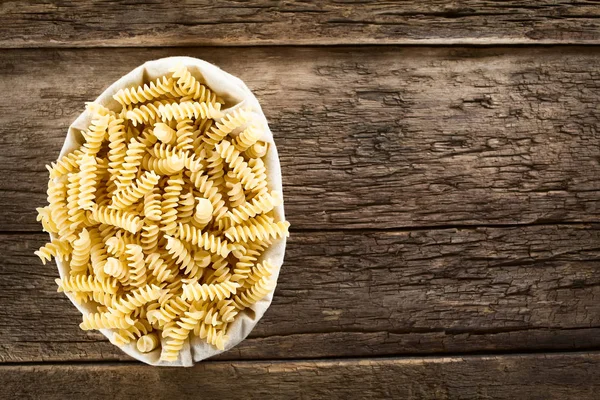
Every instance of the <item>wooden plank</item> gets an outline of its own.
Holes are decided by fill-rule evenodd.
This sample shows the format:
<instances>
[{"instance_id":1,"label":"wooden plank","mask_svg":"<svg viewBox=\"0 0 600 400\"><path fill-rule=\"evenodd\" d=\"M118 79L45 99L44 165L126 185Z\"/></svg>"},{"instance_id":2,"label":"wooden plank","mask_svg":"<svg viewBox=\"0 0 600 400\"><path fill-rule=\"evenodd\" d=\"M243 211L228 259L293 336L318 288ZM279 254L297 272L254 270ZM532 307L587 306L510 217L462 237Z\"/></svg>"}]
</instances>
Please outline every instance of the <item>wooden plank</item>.
<instances>
[{"instance_id":1,"label":"wooden plank","mask_svg":"<svg viewBox=\"0 0 600 400\"><path fill-rule=\"evenodd\" d=\"M109 364L0 366L0 382L5 392L16 398L33 398L56 399L75 398L98 399L102 398L197 399L200 393L202 398L247 399L281 398L290 399L391 399L546 399L596 399L600 386L600 354L595 353L577 353L427 358L346 360L334 361L238 362L205 362L190 368L153 368L137 364L127 365ZM96 384L107 381L111 384Z\"/></svg>"},{"instance_id":2,"label":"wooden plank","mask_svg":"<svg viewBox=\"0 0 600 400\"><path fill-rule=\"evenodd\" d=\"M270 121L281 155L286 199L286 211L294 229L388 228L582 221L595 222L600 215L598 192L600 188L600 108L600 95L597 65L599 48L486 49L378 48L317 48L46 50L13 50L0 53L0 121L0 175L0 231L38 231L34 208L45 203L46 174L43 165L56 158L68 126L82 110L84 101L92 100L109 84L145 60L180 54L202 57L243 78L257 94Z\"/></svg>"},{"instance_id":3,"label":"wooden plank","mask_svg":"<svg viewBox=\"0 0 600 400\"><path fill-rule=\"evenodd\" d=\"M600 119L597 63L600 48L491 49L357 48L253 48L249 49L85 50L5 51L0 54L0 120L0 141L3 151L0 155L0 231L38 231L34 208L45 203L46 174L43 165L56 158L68 126L81 111L84 102L94 99L107 85L145 60L183 53L208 59L246 80L262 102L278 144L283 170L287 213L294 229L385 228L581 221L599 221L598 192L600 188Z\"/></svg>"},{"instance_id":4,"label":"wooden plank","mask_svg":"<svg viewBox=\"0 0 600 400\"><path fill-rule=\"evenodd\" d=\"M600 268L600 225L572 226L538 226L530 227L427 230L406 232L306 232L292 234L273 304L249 338L219 359L279 359L501 351L587 349L600 347ZM79 330L80 315L62 294L56 293L54 279L57 275L54 265L42 266L32 253L46 238L42 235L0 235L0 254L4 255L0 267L0 320L4 321L0 336L0 361L7 362L94 360L112 360L127 358L98 334Z\"/></svg>"},{"instance_id":5,"label":"wooden plank","mask_svg":"<svg viewBox=\"0 0 600 400\"><path fill-rule=\"evenodd\" d=\"M328 0L319 2L258 0L247 2L229 0L216 3L208 1L153 2L52 0L41 2L18 1L4 2L0 7L0 22L4 28L0 34L0 46L11 48L21 47L128 46L311 44L495 44L536 43L549 44L598 43L600 38L600 10L595 2L577 2L569 0L545 0L532 3L522 0L495 2L472 0L460 3L407 1L400 2L374 1L365 2Z\"/></svg>"}]
</instances>

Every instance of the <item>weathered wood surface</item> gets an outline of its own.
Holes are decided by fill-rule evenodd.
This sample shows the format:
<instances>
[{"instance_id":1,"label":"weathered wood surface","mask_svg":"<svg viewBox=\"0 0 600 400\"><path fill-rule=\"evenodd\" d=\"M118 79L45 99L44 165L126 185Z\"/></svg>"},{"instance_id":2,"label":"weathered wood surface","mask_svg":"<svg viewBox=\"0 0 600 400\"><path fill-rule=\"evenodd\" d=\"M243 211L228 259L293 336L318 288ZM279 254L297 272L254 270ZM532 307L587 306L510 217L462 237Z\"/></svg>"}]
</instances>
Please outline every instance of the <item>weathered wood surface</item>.
<instances>
[{"instance_id":1,"label":"weathered wood surface","mask_svg":"<svg viewBox=\"0 0 600 400\"><path fill-rule=\"evenodd\" d=\"M262 399L266 398L309 399L317 398L336 399L524 399L562 400L567 399L596 399L600 386L600 354L596 353L521 355L394 359L326 361L246 362L205 362L190 368L152 368L147 366L110 364L0 366L0 382L4 393L10 393L13 398L78 399L134 398L155 399L173 398L182 399L212 398L227 399Z\"/></svg>"},{"instance_id":2,"label":"weathered wood surface","mask_svg":"<svg viewBox=\"0 0 600 400\"><path fill-rule=\"evenodd\" d=\"M587 349L600 347L600 268L600 225L576 225L572 226L537 226L509 228L447 229L404 232L300 232L292 235L272 306L247 340L238 347L222 355L219 359L267 359L511 351ZM57 274L54 264L42 266L32 252L47 239L43 234L0 235L0 318L3 322L0 332L0 361L13 362L126 359L98 333L80 331L80 314L56 288L54 281Z\"/></svg>"},{"instance_id":3,"label":"weathered wood surface","mask_svg":"<svg viewBox=\"0 0 600 400\"><path fill-rule=\"evenodd\" d=\"M600 43L600 8L595 1L544 0L532 3L526 0L497 1L473 0L456 2L411 0L399 2L379 1L276 1L272 0L246 1L182 1L174 2L88 1L58 0L39 2L19 0L4 2L0 6L0 47L141 46L296 44L467 44L562 43Z\"/></svg>"},{"instance_id":4,"label":"weathered wood surface","mask_svg":"<svg viewBox=\"0 0 600 400\"><path fill-rule=\"evenodd\" d=\"M109 84L147 59L186 54L207 59L245 80L261 101L276 138L283 169L287 215L294 229L383 228L598 221L600 180L600 85L598 68L599 48L519 48L475 49L368 47L328 48L248 48L41 50L10 50L0 53L0 142L3 150L0 156L0 231L39 231L33 207L44 204L46 181L44 164L56 158L68 126L82 110L84 101L92 100Z\"/></svg>"}]
</instances>

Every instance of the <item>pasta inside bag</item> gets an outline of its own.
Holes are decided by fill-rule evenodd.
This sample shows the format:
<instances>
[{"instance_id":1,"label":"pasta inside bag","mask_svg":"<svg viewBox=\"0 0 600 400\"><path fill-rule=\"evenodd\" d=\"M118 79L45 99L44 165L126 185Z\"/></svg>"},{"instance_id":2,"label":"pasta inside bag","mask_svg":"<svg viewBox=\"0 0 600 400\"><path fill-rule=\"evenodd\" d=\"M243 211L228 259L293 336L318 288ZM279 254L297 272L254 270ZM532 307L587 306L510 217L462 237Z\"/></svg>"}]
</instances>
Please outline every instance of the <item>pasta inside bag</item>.
<instances>
[{"instance_id":1,"label":"pasta inside bag","mask_svg":"<svg viewBox=\"0 0 600 400\"><path fill-rule=\"evenodd\" d=\"M239 108L250 109L261 126L263 136L259 139L269 144L269 149L264 159L269 190L282 192L281 171L276 147L265 117L257 99L240 79L203 60L189 57L170 57L147 62L133 70L108 87L94 102L113 110L120 109L121 105L112 98L119 90L134 86L138 86L163 76L169 75L173 68L179 65L185 66L194 77L207 86L225 101L222 110L226 114ZM249 334L268 308L272 300L273 290L268 295L250 307L242 310L228 327L225 350L219 350L197 336L191 335L186 341L178 359L172 362L160 361L161 351L160 347L148 353L142 353L137 349L135 340L121 348L124 352L138 360L151 365L166 366L191 366L196 362L226 351L239 343ZM87 109L76 119L70 127L60 154L61 157L79 148L84 142L81 132L89 127L93 114ZM271 278L274 289L284 257L286 241L285 236L274 241L260 259L269 261L275 266ZM95 311L93 306L77 303L71 293L66 293L74 305L85 315ZM61 279L68 277L68 266L58 258L56 261ZM285 220L283 204L274 207L275 218L281 221ZM116 329L101 329L102 333L112 342ZM164 346L165 340L161 336L160 341ZM56 236L51 234L52 240Z\"/></svg>"}]
</instances>

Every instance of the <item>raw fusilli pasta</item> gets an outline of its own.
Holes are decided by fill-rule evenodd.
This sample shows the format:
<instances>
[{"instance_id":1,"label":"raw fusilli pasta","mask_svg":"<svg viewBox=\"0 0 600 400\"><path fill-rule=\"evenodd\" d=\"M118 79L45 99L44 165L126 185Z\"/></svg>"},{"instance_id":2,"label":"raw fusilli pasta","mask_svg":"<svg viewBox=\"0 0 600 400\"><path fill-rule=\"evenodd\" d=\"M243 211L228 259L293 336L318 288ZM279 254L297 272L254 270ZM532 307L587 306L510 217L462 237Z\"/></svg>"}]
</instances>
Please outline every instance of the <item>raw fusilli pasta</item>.
<instances>
[{"instance_id":1,"label":"raw fusilli pasta","mask_svg":"<svg viewBox=\"0 0 600 400\"><path fill-rule=\"evenodd\" d=\"M67 275L56 281L59 291L66 292L76 302L90 308L79 326L83 329L112 329L111 341L120 347L129 343L142 353L159 352L162 360L175 361L186 341L194 335L219 349L224 349L229 327L243 311L270 293L274 285L272 278L278 267L263 256L272 242L288 235L289 222L277 220L274 210L283 202L281 192L270 190L264 158L270 143L261 141L264 125L251 110L225 102L182 65L170 74L140 85L119 90L113 97L121 107L112 109L96 103L85 104L92 121L82 133L84 141L81 147L47 166L50 177L47 193L48 206L36 209L44 230L53 234L54 239L34 252L44 264L54 258L65 264Z\"/></svg>"}]
</instances>

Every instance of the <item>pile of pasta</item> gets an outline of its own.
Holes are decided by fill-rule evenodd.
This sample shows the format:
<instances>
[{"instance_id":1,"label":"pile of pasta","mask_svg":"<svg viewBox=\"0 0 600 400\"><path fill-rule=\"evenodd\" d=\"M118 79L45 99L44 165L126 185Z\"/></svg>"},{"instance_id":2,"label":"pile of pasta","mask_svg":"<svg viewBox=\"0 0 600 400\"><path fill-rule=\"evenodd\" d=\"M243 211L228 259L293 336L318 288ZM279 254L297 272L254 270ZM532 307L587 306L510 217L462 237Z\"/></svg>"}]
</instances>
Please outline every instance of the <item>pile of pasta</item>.
<instances>
[{"instance_id":1,"label":"pile of pasta","mask_svg":"<svg viewBox=\"0 0 600 400\"><path fill-rule=\"evenodd\" d=\"M48 205L38 209L38 219L54 239L36 252L44 264L54 256L68 266L68 276L56 280L60 291L69 292L76 303L90 305L94 311L83 316L81 329L113 329L113 343L121 346L134 342L140 352L150 352L161 346L161 361L175 361L189 336L195 335L221 350L227 341L227 329L240 313L273 291L274 281L271 277L276 267L262 256L268 247L288 234L289 222L277 220L274 209L282 204L282 193L269 189L264 159L270 145L264 141L260 123L250 110L242 108L222 109L225 102L183 66L179 66L166 75L141 86L121 90L112 97L122 106L116 111L95 103L87 103L86 107L93 116L88 129L82 132L84 145L49 166Z\"/></svg>"}]
</instances>

